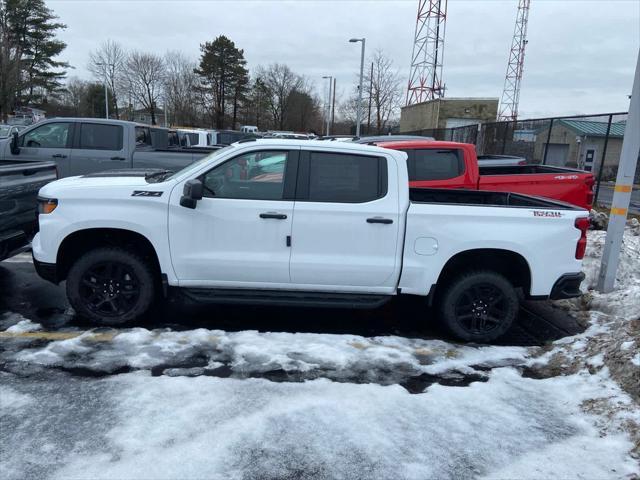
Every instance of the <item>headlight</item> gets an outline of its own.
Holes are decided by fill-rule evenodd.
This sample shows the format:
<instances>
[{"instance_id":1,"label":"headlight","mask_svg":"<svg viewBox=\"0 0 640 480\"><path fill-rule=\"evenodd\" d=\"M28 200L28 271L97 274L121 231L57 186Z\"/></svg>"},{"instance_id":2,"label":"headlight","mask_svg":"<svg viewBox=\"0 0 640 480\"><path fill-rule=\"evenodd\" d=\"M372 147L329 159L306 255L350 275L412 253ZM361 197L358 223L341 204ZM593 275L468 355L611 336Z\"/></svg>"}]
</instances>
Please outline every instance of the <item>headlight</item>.
<instances>
[{"instance_id":1,"label":"headlight","mask_svg":"<svg viewBox=\"0 0 640 480\"><path fill-rule=\"evenodd\" d=\"M38 203L38 214L48 214L53 212L56 208L58 204L58 200L57 199L38 197L37 201Z\"/></svg>"}]
</instances>

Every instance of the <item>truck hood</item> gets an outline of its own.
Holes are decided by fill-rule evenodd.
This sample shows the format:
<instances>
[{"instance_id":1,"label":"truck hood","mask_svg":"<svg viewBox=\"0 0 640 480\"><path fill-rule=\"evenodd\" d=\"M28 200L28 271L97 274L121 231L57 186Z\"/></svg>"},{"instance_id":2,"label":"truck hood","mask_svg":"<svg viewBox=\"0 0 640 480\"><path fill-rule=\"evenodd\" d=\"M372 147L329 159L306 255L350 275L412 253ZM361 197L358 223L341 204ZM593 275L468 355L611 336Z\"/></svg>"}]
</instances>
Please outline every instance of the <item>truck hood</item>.
<instances>
[{"instance_id":1,"label":"truck hood","mask_svg":"<svg viewBox=\"0 0 640 480\"><path fill-rule=\"evenodd\" d=\"M120 191L123 189L141 189L155 191L165 191L167 187L167 182L159 183L149 182L144 179L146 175L158 170L151 169L145 170L139 170L127 169L129 170L111 171L90 174L83 176L68 177L49 183L40 190L40 195L43 196L56 198L62 195L66 192L72 192L76 193L80 191L93 192L97 193L99 191L104 192L109 190Z\"/></svg>"}]
</instances>

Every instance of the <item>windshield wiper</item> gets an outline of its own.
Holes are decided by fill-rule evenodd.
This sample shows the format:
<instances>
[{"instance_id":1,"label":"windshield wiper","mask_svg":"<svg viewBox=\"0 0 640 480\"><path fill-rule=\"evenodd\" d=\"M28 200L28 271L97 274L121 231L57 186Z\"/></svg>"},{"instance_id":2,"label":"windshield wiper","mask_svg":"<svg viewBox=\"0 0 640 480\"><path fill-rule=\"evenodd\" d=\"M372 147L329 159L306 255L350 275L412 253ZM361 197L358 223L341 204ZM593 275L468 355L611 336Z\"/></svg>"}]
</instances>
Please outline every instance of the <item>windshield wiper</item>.
<instances>
[{"instance_id":1,"label":"windshield wiper","mask_svg":"<svg viewBox=\"0 0 640 480\"><path fill-rule=\"evenodd\" d=\"M161 182L165 178L171 174L173 174L173 171L164 169L166 170L159 170L152 172L148 173L144 176L146 181L155 180L155 182Z\"/></svg>"}]
</instances>

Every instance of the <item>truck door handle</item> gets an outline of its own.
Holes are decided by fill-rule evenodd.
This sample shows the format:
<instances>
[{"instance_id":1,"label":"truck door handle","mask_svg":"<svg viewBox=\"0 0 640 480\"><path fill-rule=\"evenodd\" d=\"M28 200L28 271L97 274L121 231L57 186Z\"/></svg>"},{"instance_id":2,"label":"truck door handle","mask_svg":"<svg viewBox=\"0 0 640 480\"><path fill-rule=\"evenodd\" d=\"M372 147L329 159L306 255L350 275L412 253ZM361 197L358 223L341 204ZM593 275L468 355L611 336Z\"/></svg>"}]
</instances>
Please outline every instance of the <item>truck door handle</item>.
<instances>
[{"instance_id":1,"label":"truck door handle","mask_svg":"<svg viewBox=\"0 0 640 480\"><path fill-rule=\"evenodd\" d=\"M367 223L371 223L388 224L392 224L394 220L390 219L381 217L373 217L371 218L367 218Z\"/></svg>"},{"instance_id":2,"label":"truck door handle","mask_svg":"<svg viewBox=\"0 0 640 480\"><path fill-rule=\"evenodd\" d=\"M110 160L124 161L126 160L125 157L113 156L115 157L111 157Z\"/></svg>"},{"instance_id":3,"label":"truck door handle","mask_svg":"<svg viewBox=\"0 0 640 480\"><path fill-rule=\"evenodd\" d=\"M52 158L63 158L61 159L67 158L67 156L63 154L56 154L52 155Z\"/></svg>"},{"instance_id":4,"label":"truck door handle","mask_svg":"<svg viewBox=\"0 0 640 480\"><path fill-rule=\"evenodd\" d=\"M263 219L275 219L282 220L287 219L287 215L274 212L265 212L267 213L263 213L259 214L259 217Z\"/></svg>"}]
</instances>

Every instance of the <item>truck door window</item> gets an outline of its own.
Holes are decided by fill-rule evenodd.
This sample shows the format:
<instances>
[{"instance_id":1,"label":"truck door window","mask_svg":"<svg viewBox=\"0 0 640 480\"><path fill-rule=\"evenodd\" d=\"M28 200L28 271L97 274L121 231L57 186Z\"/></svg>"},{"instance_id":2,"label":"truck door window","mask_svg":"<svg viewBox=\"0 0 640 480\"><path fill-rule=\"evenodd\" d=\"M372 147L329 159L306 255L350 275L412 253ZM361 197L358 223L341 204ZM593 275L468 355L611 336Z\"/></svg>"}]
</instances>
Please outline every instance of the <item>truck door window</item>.
<instances>
[{"instance_id":1,"label":"truck door window","mask_svg":"<svg viewBox=\"0 0 640 480\"><path fill-rule=\"evenodd\" d=\"M101 124L86 123L82 123L80 129L80 149L108 150L121 150L123 145L123 129L121 126Z\"/></svg>"},{"instance_id":2,"label":"truck door window","mask_svg":"<svg viewBox=\"0 0 640 480\"><path fill-rule=\"evenodd\" d=\"M217 198L276 200L283 199L284 181L284 175L288 157L288 153L283 151L261 151L240 155L214 168L204 175L203 181L205 188L205 196Z\"/></svg>"},{"instance_id":3,"label":"truck door window","mask_svg":"<svg viewBox=\"0 0 640 480\"><path fill-rule=\"evenodd\" d=\"M22 136L20 146L40 148L66 148L68 143L70 124L61 122L59 123L47 123L28 132Z\"/></svg>"},{"instance_id":4,"label":"truck door window","mask_svg":"<svg viewBox=\"0 0 640 480\"><path fill-rule=\"evenodd\" d=\"M457 149L415 149L407 152L409 156L408 165L409 181L416 181L443 180L458 177L464 173L464 166L462 152Z\"/></svg>"},{"instance_id":5,"label":"truck door window","mask_svg":"<svg viewBox=\"0 0 640 480\"><path fill-rule=\"evenodd\" d=\"M135 127L136 144L136 148L150 147L152 144L150 129L147 127Z\"/></svg>"},{"instance_id":6,"label":"truck door window","mask_svg":"<svg viewBox=\"0 0 640 480\"><path fill-rule=\"evenodd\" d=\"M378 157L320 152L311 152L309 160L309 177L308 200L318 202L355 203L368 202L385 196L387 191L387 168L385 159Z\"/></svg>"}]
</instances>

